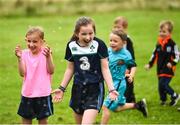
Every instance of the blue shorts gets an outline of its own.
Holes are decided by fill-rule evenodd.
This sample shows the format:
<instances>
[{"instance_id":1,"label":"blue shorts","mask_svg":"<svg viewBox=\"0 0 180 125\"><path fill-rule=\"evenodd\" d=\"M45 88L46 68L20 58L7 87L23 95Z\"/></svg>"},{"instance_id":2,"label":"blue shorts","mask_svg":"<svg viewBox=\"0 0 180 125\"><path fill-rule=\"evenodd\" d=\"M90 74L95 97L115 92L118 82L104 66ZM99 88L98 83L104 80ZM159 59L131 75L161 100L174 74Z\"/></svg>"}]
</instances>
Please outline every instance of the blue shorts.
<instances>
[{"instance_id":1,"label":"blue shorts","mask_svg":"<svg viewBox=\"0 0 180 125\"><path fill-rule=\"evenodd\" d=\"M91 84L85 85L73 84L72 91L71 95L70 106L74 111L75 113L79 114L83 114L85 110L90 109L97 109L99 112L101 108L103 103L104 97L104 84L102 83L98 83L96 84Z\"/></svg>"},{"instance_id":2,"label":"blue shorts","mask_svg":"<svg viewBox=\"0 0 180 125\"><path fill-rule=\"evenodd\" d=\"M104 101L103 105L105 106L112 111L114 111L119 107L117 106L121 106L125 104L126 103L126 99L124 95L126 88L126 83L125 79L121 80L115 80L113 79L114 86L117 92L118 90L119 94L119 95L117 100L113 101L109 98L109 97L108 95Z\"/></svg>"},{"instance_id":3,"label":"blue shorts","mask_svg":"<svg viewBox=\"0 0 180 125\"><path fill-rule=\"evenodd\" d=\"M37 118L38 120L41 119L47 118L49 116L53 114L53 107L52 98L50 94L49 96L41 97L30 98L22 96L21 99L20 106L19 104L18 114L24 118L29 119Z\"/></svg>"}]
</instances>

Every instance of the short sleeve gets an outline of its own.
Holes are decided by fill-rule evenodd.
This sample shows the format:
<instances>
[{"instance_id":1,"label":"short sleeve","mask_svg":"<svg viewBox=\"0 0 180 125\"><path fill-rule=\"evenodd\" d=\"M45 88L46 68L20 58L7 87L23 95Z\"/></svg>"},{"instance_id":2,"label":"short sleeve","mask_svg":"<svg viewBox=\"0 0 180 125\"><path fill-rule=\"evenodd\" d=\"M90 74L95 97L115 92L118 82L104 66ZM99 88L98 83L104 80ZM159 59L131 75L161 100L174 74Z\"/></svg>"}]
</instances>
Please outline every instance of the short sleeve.
<instances>
[{"instance_id":1,"label":"short sleeve","mask_svg":"<svg viewBox=\"0 0 180 125\"><path fill-rule=\"evenodd\" d=\"M66 47L65 59L72 62L74 61L73 58L71 51L69 47L69 43L71 42L69 42Z\"/></svg>"},{"instance_id":2,"label":"short sleeve","mask_svg":"<svg viewBox=\"0 0 180 125\"><path fill-rule=\"evenodd\" d=\"M127 59L126 63L128 68L136 67L137 65L133 58L132 57L131 53L127 50L126 53L127 51L126 55L127 53Z\"/></svg>"},{"instance_id":3,"label":"short sleeve","mask_svg":"<svg viewBox=\"0 0 180 125\"><path fill-rule=\"evenodd\" d=\"M97 40L99 44L98 49L98 54L101 60L102 59L108 57L108 51L107 47L103 41L99 39L95 38L95 40Z\"/></svg>"}]
</instances>

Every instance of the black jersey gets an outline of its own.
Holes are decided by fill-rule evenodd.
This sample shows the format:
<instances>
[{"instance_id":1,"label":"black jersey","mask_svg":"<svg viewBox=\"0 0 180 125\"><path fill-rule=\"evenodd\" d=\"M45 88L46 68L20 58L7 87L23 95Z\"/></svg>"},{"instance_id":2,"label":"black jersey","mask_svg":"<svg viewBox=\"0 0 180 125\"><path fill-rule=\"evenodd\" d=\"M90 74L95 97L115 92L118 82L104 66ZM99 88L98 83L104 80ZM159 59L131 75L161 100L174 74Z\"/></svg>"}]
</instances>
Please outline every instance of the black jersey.
<instances>
[{"instance_id":1,"label":"black jersey","mask_svg":"<svg viewBox=\"0 0 180 125\"><path fill-rule=\"evenodd\" d=\"M130 53L135 63L135 55L133 45L133 43L129 36L127 36L127 41L126 39L127 44L126 42L126 48ZM130 68L135 67L137 66L136 62L134 66L128 66L128 69L132 69Z\"/></svg>"},{"instance_id":2,"label":"black jersey","mask_svg":"<svg viewBox=\"0 0 180 125\"><path fill-rule=\"evenodd\" d=\"M159 43L157 43L154 51L149 62L150 67L152 67L156 60L157 62L157 74L160 76L165 76L172 77L174 74L174 68L169 69L167 66L167 63L170 62L174 67L179 60L179 53L178 48L175 42L171 39L169 39L169 40L164 46L163 48Z\"/></svg>"},{"instance_id":3,"label":"black jersey","mask_svg":"<svg viewBox=\"0 0 180 125\"><path fill-rule=\"evenodd\" d=\"M135 60L135 56L134 52L133 43L129 36L127 36L127 40L125 41L127 41L126 48L131 54L131 55L133 59L134 60Z\"/></svg>"},{"instance_id":4,"label":"black jersey","mask_svg":"<svg viewBox=\"0 0 180 125\"><path fill-rule=\"evenodd\" d=\"M65 59L69 61L74 62L74 83L77 84L84 84L82 85L91 84L96 84L100 82L103 82L103 78L101 70L101 64L100 59L102 59L108 57L107 47L103 41L97 38L94 38L90 44L86 47L81 47L78 43L77 41L70 41L67 45Z\"/></svg>"}]
</instances>

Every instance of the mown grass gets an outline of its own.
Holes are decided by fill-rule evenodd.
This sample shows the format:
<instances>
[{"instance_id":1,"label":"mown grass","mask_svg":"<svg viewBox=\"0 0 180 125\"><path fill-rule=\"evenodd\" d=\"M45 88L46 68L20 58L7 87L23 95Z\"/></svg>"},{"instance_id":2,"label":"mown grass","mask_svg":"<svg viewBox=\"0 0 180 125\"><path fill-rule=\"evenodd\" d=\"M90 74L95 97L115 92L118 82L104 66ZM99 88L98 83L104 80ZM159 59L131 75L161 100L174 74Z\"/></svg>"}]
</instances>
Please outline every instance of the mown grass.
<instances>
[{"instance_id":1,"label":"mown grass","mask_svg":"<svg viewBox=\"0 0 180 125\"><path fill-rule=\"evenodd\" d=\"M169 19L173 20L175 25L173 34L173 38L180 47L180 34L179 36L180 28L180 15L178 11L121 11L123 10L114 12L86 15L91 17L96 21L97 36L105 41L108 46L108 39L112 23L115 17L121 15L125 16L129 21L129 29L128 31L134 42L135 53L138 66L138 68L135 79L135 91L137 100L145 97L147 100L149 112L148 118L144 118L138 111L132 110L116 113L112 113L110 123L115 124L180 124L179 113L176 108L180 106L180 102L174 107L167 106L163 107L159 105L159 98L157 88L156 68L154 67L148 72L144 70L144 66L149 60L157 38L159 22L164 19ZM72 35L75 21L81 15L63 16L59 15L59 16L46 17L14 18L1 18L0 21L0 123L5 124L17 124L21 122L20 117L16 113L19 105L21 85L22 78L18 75L17 68L17 61L14 55L14 49L17 44L20 44L24 49L26 46L24 40L25 33L29 25L39 25L45 28L45 38L47 42L51 47L53 51L54 62L56 66L55 72L53 76L53 81L52 88L55 89L59 84L63 76L66 65L64 58L65 47L67 42ZM75 123L74 120L72 110L68 107L72 82L70 83L65 94L64 100L60 103L54 105L54 115L49 118L49 124L66 124ZM180 88L179 84L180 80L180 66L177 64L176 75L171 82L172 87L178 92L180 93ZM101 113L100 113L97 119L97 123L100 123ZM34 123L38 123L35 120Z\"/></svg>"}]
</instances>

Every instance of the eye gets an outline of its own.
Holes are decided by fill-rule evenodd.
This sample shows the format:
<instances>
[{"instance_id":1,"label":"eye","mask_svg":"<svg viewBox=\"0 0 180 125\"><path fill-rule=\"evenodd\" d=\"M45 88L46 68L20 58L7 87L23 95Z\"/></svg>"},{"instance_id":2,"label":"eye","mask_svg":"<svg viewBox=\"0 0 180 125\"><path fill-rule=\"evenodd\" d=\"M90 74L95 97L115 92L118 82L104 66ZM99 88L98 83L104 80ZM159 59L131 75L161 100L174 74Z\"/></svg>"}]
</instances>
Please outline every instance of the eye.
<instances>
[{"instance_id":1,"label":"eye","mask_svg":"<svg viewBox=\"0 0 180 125\"><path fill-rule=\"evenodd\" d=\"M92 35L93 33L94 32L90 32L89 35Z\"/></svg>"},{"instance_id":2,"label":"eye","mask_svg":"<svg viewBox=\"0 0 180 125\"><path fill-rule=\"evenodd\" d=\"M86 33L81 33L81 35L85 36L86 35L88 34Z\"/></svg>"},{"instance_id":3,"label":"eye","mask_svg":"<svg viewBox=\"0 0 180 125\"><path fill-rule=\"evenodd\" d=\"M25 40L29 43L32 41L30 40Z\"/></svg>"},{"instance_id":4,"label":"eye","mask_svg":"<svg viewBox=\"0 0 180 125\"><path fill-rule=\"evenodd\" d=\"M34 40L31 42L36 43L39 41Z\"/></svg>"}]
</instances>

